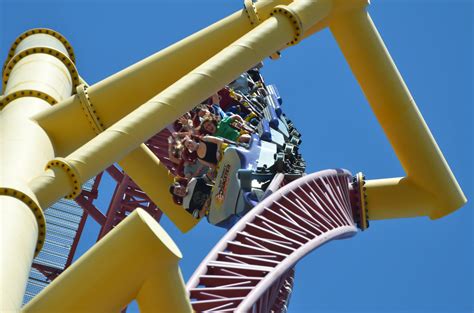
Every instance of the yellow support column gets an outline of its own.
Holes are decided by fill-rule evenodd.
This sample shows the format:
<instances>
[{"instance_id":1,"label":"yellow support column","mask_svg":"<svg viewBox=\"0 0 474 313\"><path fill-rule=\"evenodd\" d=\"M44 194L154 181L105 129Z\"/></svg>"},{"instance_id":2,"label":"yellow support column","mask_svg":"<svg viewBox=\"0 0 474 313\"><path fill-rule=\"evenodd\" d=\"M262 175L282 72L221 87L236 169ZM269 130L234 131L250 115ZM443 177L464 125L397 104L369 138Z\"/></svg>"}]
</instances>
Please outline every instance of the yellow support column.
<instances>
[{"instance_id":1,"label":"yellow support column","mask_svg":"<svg viewBox=\"0 0 474 313\"><path fill-rule=\"evenodd\" d=\"M133 300L137 300L141 312L193 312L189 300L178 264L182 256L180 250L169 236L153 218L142 209L137 209L121 223L103 238L24 307L22 312L66 312L70 313L97 312L119 312Z\"/></svg>"},{"instance_id":2,"label":"yellow support column","mask_svg":"<svg viewBox=\"0 0 474 313\"><path fill-rule=\"evenodd\" d=\"M364 9L356 9L338 15L331 19L330 28L386 135L407 174L407 178L369 181L366 186L369 204L369 215L371 219L379 219L426 215L432 218L439 218L461 207L466 201L465 197L417 107L411 95L369 15Z\"/></svg>"},{"instance_id":3,"label":"yellow support column","mask_svg":"<svg viewBox=\"0 0 474 313\"><path fill-rule=\"evenodd\" d=\"M63 100L71 95L77 74L74 66L72 49L64 38L58 33L44 29L35 29L22 34L14 43L3 68L3 77L2 81L4 94L0 102L0 307L0 311L18 311L21 305L33 257L39 252L44 242L46 227L41 208L38 204L35 196L27 185L29 180L43 172L45 162L54 157L54 149L47 135L30 117L48 109L51 105Z\"/></svg>"}]
</instances>

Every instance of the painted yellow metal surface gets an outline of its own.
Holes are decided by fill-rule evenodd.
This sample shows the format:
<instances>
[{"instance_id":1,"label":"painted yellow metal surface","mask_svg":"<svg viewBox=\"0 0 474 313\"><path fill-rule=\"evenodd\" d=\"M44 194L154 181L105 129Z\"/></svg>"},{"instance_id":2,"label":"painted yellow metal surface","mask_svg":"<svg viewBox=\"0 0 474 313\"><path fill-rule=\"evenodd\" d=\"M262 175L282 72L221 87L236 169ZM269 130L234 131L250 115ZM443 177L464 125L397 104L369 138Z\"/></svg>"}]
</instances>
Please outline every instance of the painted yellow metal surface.
<instances>
[{"instance_id":1,"label":"painted yellow metal surface","mask_svg":"<svg viewBox=\"0 0 474 313\"><path fill-rule=\"evenodd\" d=\"M93 137L98 132L86 125L92 119L86 115L79 134L68 133L73 129L61 124L55 125L52 121L67 121L81 106L80 96L72 97L54 108L37 116L37 120L56 141L56 149L63 152L71 150L92 137L91 141L65 157L71 169L77 172L82 181L96 174L111 162L120 161L122 166L128 167L131 177L145 190L151 194L153 199L182 231L187 231L196 223L158 190L154 185L159 181L162 187L171 181L165 169L159 167L159 161L144 147L134 150L137 145L164 127L171 121L222 87L223 82L229 81L243 71L285 45L291 45L329 24L333 32L369 99L384 128L403 110L403 102L411 97L406 95L402 80L388 54L384 56L386 60L378 68L395 69L384 74L376 73L370 84L370 79L360 75L358 68L366 68L365 64L377 58L372 54L379 50L387 53L372 24L368 24L356 35L361 37L370 30L375 33L355 42L352 31L357 25L348 26L352 16L366 16L365 9L367 1L337 1L324 0L316 2L303 1L282 7L279 1L262 3L251 12L247 3L247 14L237 13L165 50L89 88L87 100L97 116L95 120L106 128L110 122L118 121L103 133ZM394 189L387 189L387 182L394 182L399 180L389 180L378 186L378 181L369 181L367 187L371 196L370 215L373 219L408 216L423 214L434 217L441 214L439 210L427 212L426 208L435 202L429 192L434 191L439 192L443 184L451 186L451 197L458 208L464 200L458 200L460 190L453 178L449 181L431 183L431 188L419 183L413 184L417 177L429 177L425 174L414 175L415 166L407 165L416 160L413 155L407 159L396 145L395 150L412 173L398 190L411 190L403 195L394 197L399 201L406 199L402 208L395 210L398 202L388 200ZM159 92L180 75L211 54L201 54L184 68L171 71L170 76L152 86L148 83L151 73L149 69L159 66L162 71L192 50L201 41L209 52L207 43L211 36L222 36L221 30L225 29L229 38L241 34L241 26L235 35L230 30L244 22L256 28L160 93ZM75 186L66 176L50 171L34 180L31 184L40 199L50 199L44 203L54 201L68 189L67 194L73 195ZM382 97L392 97L398 94L405 98L399 103L397 99L395 105L384 104L380 110L380 99L376 100L369 96L370 89L378 93L380 76L389 77L394 71L401 82L393 83L393 88L385 88L386 92ZM423 121L420 114L410 125L416 125L410 129L399 126L404 132L397 131L387 132L392 143L415 133L421 134L427 130L423 128ZM154 91L158 92L156 96L122 119L118 120ZM432 152L425 152L435 144L430 134L425 142L424 159L429 158ZM125 86L139 87L135 84L140 84L141 93L131 92L123 94ZM366 54L364 59L349 49L358 49ZM59 143L67 138L75 138L68 141L70 148ZM153 177L147 173L154 163ZM313 6L318 8L312 11L302 6ZM238 69L232 60L240 59ZM440 153L434 153L439 160L444 160ZM445 166L442 176L449 172L449 168ZM115 109L110 103L120 106L120 110ZM146 162L150 167L138 165ZM427 162L418 162L426 167ZM276 14L272 19L264 18ZM204 76L211 77L207 82ZM223 47L214 47L215 51ZM59 187L50 187L52 183ZM428 194L422 189L429 189Z\"/></svg>"},{"instance_id":2,"label":"painted yellow metal surface","mask_svg":"<svg viewBox=\"0 0 474 313\"><path fill-rule=\"evenodd\" d=\"M88 91L91 102L94 106L101 122L108 127L157 94L223 49L256 26L251 24L246 12L241 10L141 61L91 86ZM39 114L36 119L45 131L53 138L57 156L66 156L83 144L94 137L95 133L88 127L88 121L82 111L79 98L75 96L70 98L43 114ZM257 1L255 5L261 20L265 20L276 5L292 3L290 0ZM221 87L236 77L232 77L229 81L223 81ZM71 123L77 126L71 129Z\"/></svg>"},{"instance_id":3,"label":"painted yellow metal surface","mask_svg":"<svg viewBox=\"0 0 474 313\"><path fill-rule=\"evenodd\" d=\"M94 109L97 118L104 127L108 127L128 113L161 91L217 52L255 26L244 11L238 11L230 16L144 60L90 87L87 92L89 100ZM184 210L169 199L167 195L163 196L163 192L171 182L169 174L162 166L155 167L160 161L143 146L118 159L122 168L127 169L127 173L173 221L183 232L187 231L196 225L197 221L189 216ZM97 133L90 126L90 119L84 111L80 96L76 95L35 118L54 141L56 156L64 156L73 151L94 137ZM58 198L63 196L68 184L66 178L61 182L59 178L63 176L49 171L31 182L32 187L39 193L40 202L44 205L54 203ZM260 19L266 19L275 5L291 3L287 0L260 1L255 6ZM55 176L57 188L48 187L53 181ZM168 75L155 75L164 72ZM172 120L165 120L165 125ZM156 188L167 186L163 189Z\"/></svg>"},{"instance_id":4,"label":"painted yellow metal surface","mask_svg":"<svg viewBox=\"0 0 474 313\"><path fill-rule=\"evenodd\" d=\"M288 6L288 10L294 15L285 14L285 9L280 7L273 11L274 17L267 19L250 32L189 73L155 97L148 101L66 157L65 161L69 164L70 171L77 173L77 177L83 182L96 175L110 164L121 160L145 141L172 121L191 109L197 104L222 88L222 82L229 82L243 72L274 52L277 48L286 43L290 43L308 27L323 18L329 13L330 0L315 2L310 1L295 3ZM41 190L47 192L44 196L50 199L59 198L65 194L58 192L69 186L68 194L74 193L74 185L67 176L59 174L52 179L52 170L59 171L62 167L56 167L34 181L32 187L37 192L39 199L44 197L37 191ZM190 221L181 208L176 211L176 205L170 206L161 206L159 201L171 203L167 194L167 188L159 189L155 187L154 191L150 196L156 195L156 199L162 211L181 229L188 229L194 225L194 221ZM145 185L148 176L144 173L137 182L140 186ZM153 184L163 187L168 186L169 178ZM165 171L157 166L155 170L160 177L165 178ZM132 158L127 164L136 168L140 167L139 163ZM300 15L304 16L296 25L292 22ZM299 14L307 11L315 12L313 14ZM146 173L148 169L144 168L142 172ZM234 62L237 58L241 62Z\"/></svg>"},{"instance_id":5,"label":"painted yellow metal surface","mask_svg":"<svg viewBox=\"0 0 474 313\"><path fill-rule=\"evenodd\" d=\"M61 101L70 96L72 92L73 81L68 68L62 60L50 54L48 50L61 51L61 40L46 34L30 32L24 39L14 46L3 70L3 89L4 95L0 109L0 252L0 311L17 312L21 305L33 257L39 252L44 242L45 234L45 223L43 214L34 194L27 184L29 180L43 172L45 163L54 156L54 149L46 133L30 117L49 108L52 101Z\"/></svg>"},{"instance_id":6,"label":"painted yellow metal surface","mask_svg":"<svg viewBox=\"0 0 474 313\"><path fill-rule=\"evenodd\" d=\"M169 196L163 196L163 190L167 190L173 182L173 177L168 170L152 152L146 145L142 144L118 162L120 166L127 174L150 198L159 208L166 208L166 213L175 224L182 232L186 232L193 228L199 221L191 216L178 205L174 203ZM88 84L82 79L82 85L78 86L77 92L83 111L87 111L89 124L97 135L104 130L104 126L99 119L91 102L88 93ZM40 177L31 183L38 187L43 191L36 194L41 204L45 207L53 203L57 197L51 190L55 190L56 193L62 195L61 188L45 188L45 184L39 181L45 178L50 179L47 172L46 176ZM73 199L77 190L71 189L69 194ZM76 181L84 182L83 178ZM65 188L70 184L64 184ZM61 175L61 173L57 173L54 175ZM69 166L70 170L74 170ZM79 173L76 173L79 178Z\"/></svg>"},{"instance_id":7,"label":"painted yellow metal surface","mask_svg":"<svg viewBox=\"0 0 474 313\"><path fill-rule=\"evenodd\" d=\"M161 226L147 213L141 209L137 209L64 272L23 308L22 312L118 312L136 298L141 312L192 312L178 263L182 256L179 249Z\"/></svg>"},{"instance_id":8,"label":"painted yellow metal surface","mask_svg":"<svg viewBox=\"0 0 474 313\"><path fill-rule=\"evenodd\" d=\"M408 177L366 181L370 219L420 216L441 217L461 207L466 201L463 194L371 20L365 9L367 1L320 0L294 1L276 0L257 2L254 8L248 0L246 8L154 55L96 84L74 96L70 96L83 81L78 74L73 63L72 47L52 33L42 32L27 34L13 49L3 73L5 94L0 100L0 186L5 192L0 194L1 282L9 281L8 289L0 291L0 310L19 310L31 261L44 233L41 208L48 206L64 196L75 197L78 186L116 161L180 229L187 232L197 222L180 207L175 205L167 193L172 178L156 157L142 143L184 113L217 91L240 74L277 51L294 44L325 27L329 26L405 170ZM191 311L177 263L181 256L178 249L162 229L144 212L137 210L23 309L30 312L118 311L135 298L144 312L166 311L173 312ZM36 52L30 49L40 46Z\"/></svg>"},{"instance_id":9,"label":"painted yellow metal surface","mask_svg":"<svg viewBox=\"0 0 474 313\"><path fill-rule=\"evenodd\" d=\"M358 9L341 14L331 21L330 28L362 89L369 103L407 174L407 178L367 181L367 188L369 215L371 219L380 219L416 216L428 216L438 218L458 209L466 203L466 199L461 189L416 105L414 100L403 80L368 13L364 10Z\"/></svg>"},{"instance_id":10,"label":"painted yellow metal surface","mask_svg":"<svg viewBox=\"0 0 474 313\"><path fill-rule=\"evenodd\" d=\"M199 221L193 217L180 206L174 203L168 193L169 187L174 181L174 176L170 174L168 170L153 153L143 143L139 148L134 150L118 163L124 170L154 202L160 208L165 208L163 210L171 221L183 232L186 232L193 228Z\"/></svg>"}]
</instances>

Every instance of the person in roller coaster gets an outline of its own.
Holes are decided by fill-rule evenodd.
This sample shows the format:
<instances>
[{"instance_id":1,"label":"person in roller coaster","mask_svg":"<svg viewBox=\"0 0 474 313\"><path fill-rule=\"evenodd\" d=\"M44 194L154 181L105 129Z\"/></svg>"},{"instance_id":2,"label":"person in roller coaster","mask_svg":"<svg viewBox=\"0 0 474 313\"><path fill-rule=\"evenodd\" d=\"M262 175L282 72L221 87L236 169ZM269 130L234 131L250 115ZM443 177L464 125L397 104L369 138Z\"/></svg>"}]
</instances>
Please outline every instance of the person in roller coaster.
<instances>
[{"instance_id":1,"label":"person in roller coaster","mask_svg":"<svg viewBox=\"0 0 474 313\"><path fill-rule=\"evenodd\" d=\"M211 194L214 183L211 178L215 175L215 170L219 162L222 157L222 153L228 145L235 144L234 142L211 136L205 136L203 137L191 135L186 135L182 140L182 145L184 149L181 156L190 162L197 160L204 165L209 167L198 173L201 175L193 178L190 174L187 178L177 178L175 182L170 188L170 192L173 196L174 202L186 209L185 210L196 218L200 218L206 214L211 202Z\"/></svg>"},{"instance_id":2,"label":"person in roller coaster","mask_svg":"<svg viewBox=\"0 0 474 313\"><path fill-rule=\"evenodd\" d=\"M219 162L222 157L223 150L227 147L228 143L225 143L223 139L221 138L210 136L187 136L183 138L183 144L186 149L191 153L195 152L198 160L205 165L215 170Z\"/></svg>"},{"instance_id":3,"label":"person in roller coaster","mask_svg":"<svg viewBox=\"0 0 474 313\"><path fill-rule=\"evenodd\" d=\"M179 205L183 206L183 208L195 218L198 219L205 215L209 207L211 199L210 196L213 184L205 174L199 177L194 177L189 180L183 179L179 179L172 185L171 185L169 190L173 197L174 202Z\"/></svg>"},{"instance_id":4,"label":"person in roller coaster","mask_svg":"<svg viewBox=\"0 0 474 313\"><path fill-rule=\"evenodd\" d=\"M246 143L250 142L251 136L248 134L255 131L249 126L246 123L241 116L232 114L219 121L211 116L206 117L202 122L199 130L201 135L209 135L226 139L236 142Z\"/></svg>"},{"instance_id":5,"label":"person in roller coaster","mask_svg":"<svg viewBox=\"0 0 474 313\"><path fill-rule=\"evenodd\" d=\"M173 125L174 131L169 139L170 160L176 164L176 182L169 187L175 203L184 207L186 211L196 218L200 218L205 215L211 201L211 195L213 184L212 178L216 173L216 169L225 149L229 145L237 145L250 142L250 134L254 132L255 128L249 125L248 121L260 115L258 108L251 101L263 83L260 79L258 69L253 69L236 80L234 86L238 91L238 101L232 97L233 90L228 86L208 99L191 111L179 118ZM225 111L221 108L222 95L226 96L224 104Z\"/></svg>"},{"instance_id":6,"label":"person in roller coaster","mask_svg":"<svg viewBox=\"0 0 474 313\"><path fill-rule=\"evenodd\" d=\"M210 116L216 119L216 120L220 120L226 117L231 113L226 112L222 109L220 105L220 100L223 98L217 93L216 93L192 110L192 121L195 129L198 129L202 122L205 118Z\"/></svg>"},{"instance_id":7,"label":"person in roller coaster","mask_svg":"<svg viewBox=\"0 0 474 313\"><path fill-rule=\"evenodd\" d=\"M178 177L175 182L170 188L170 192L173 196L174 202L184 207L186 211L196 218L200 218L205 215L211 201L210 197L213 185L212 177L215 171L209 171L209 169L215 169L221 158L221 153L227 144L220 138L208 136L202 137L191 135L185 135L181 143L184 148L181 154L181 158L187 161L202 164L199 168L192 173L192 175L201 175L196 177L192 177L188 174L188 178L182 178ZM186 175L185 168L181 174Z\"/></svg>"},{"instance_id":8,"label":"person in roller coaster","mask_svg":"<svg viewBox=\"0 0 474 313\"><path fill-rule=\"evenodd\" d=\"M209 111L220 119L227 117L227 113L221 108L220 102L222 99L222 97L217 93L215 94L214 94L209 98L208 103Z\"/></svg>"},{"instance_id":9,"label":"person in roller coaster","mask_svg":"<svg viewBox=\"0 0 474 313\"><path fill-rule=\"evenodd\" d=\"M173 126L177 133L178 132L192 132L194 126L192 120L192 115L188 112L186 113L175 121L173 125Z\"/></svg>"},{"instance_id":10,"label":"person in roller coaster","mask_svg":"<svg viewBox=\"0 0 474 313\"><path fill-rule=\"evenodd\" d=\"M196 152L191 153L188 149L184 149L181 154L181 161L177 169L178 175L185 178L190 179L193 177L198 177L207 174L210 168L208 167L197 160L197 156Z\"/></svg>"},{"instance_id":11,"label":"person in roller coaster","mask_svg":"<svg viewBox=\"0 0 474 313\"><path fill-rule=\"evenodd\" d=\"M235 114L231 111L225 112L220 108L220 102L223 98L217 93L210 98L213 107L218 109L215 114L210 113L202 116L199 131L201 135L209 135L226 139L235 142L249 143L250 139L249 133L254 132L254 129L249 125L245 121L240 114L243 112L240 106L233 106L228 109L237 111L239 114Z\"/></svg>"}]
</instances>

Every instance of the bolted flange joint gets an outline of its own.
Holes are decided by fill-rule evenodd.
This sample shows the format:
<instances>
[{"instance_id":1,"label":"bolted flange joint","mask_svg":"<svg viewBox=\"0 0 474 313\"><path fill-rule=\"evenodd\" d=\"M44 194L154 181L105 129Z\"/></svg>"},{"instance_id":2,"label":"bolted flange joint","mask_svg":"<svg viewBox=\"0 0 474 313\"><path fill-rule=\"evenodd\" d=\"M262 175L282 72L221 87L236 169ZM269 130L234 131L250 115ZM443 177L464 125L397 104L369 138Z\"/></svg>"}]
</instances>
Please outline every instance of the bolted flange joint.
<instances>
[{"instance_id":1,"label":"bolted flange joint","mask_svg":"<svg viewBox=\"0 0 474 313\"><path fill-rule=\"evenodd\" d=\"M87 85L83 84L76 87L76 93L79 98L82 110L86 117L88 121L90 126L95 133L98 134L104 131L104 124L100 120L94 107L91 101L87 91Z\"/></svg>"},{"instance_id":2,"label":"bolted flange joint","mask_svg":"<svg viewBox=\"0 0 474 313\"><path fill-rule=\"evenodd\" d=\"M17 199L24 203L30 209L34 216L37 222L38 228L38 236L36 245L35 250L35 258L39 253L44 245L46 234L46 223L44 215L42 210L38 204L31 197L24 193L16 189L12 188L4 187L0 187L0 195L5 196L9 196Z\"/></svg>"},{"instance_id":3,"label":"bolted flange joint","mask_svg":"<svg viewBox=\"0 0 474 313\"><path fill-rule=\"evenodd\" d=\"M284 16L288 18L290 22L293 27L295 35L291 41L286 44L289 46L296 45L301 40L303 32L303 29L301 20L297 14L290 8L287 6L277 5L270 14L270 16L275 16L273 15L279 14Z\"/></svg>"},{"instance_id":4,"label":"bolted flange joint","mask_svg":"<svg viewBox=\"0 0 474 313\"><path fill-rule=\"evenodd\" d=\"M79 195L82 190L81 182L79 174L77 170L69 163L68 163L66 159L62 158L55 158L47 163L46 170L55 168L61 170L67 174L70 180L72 188L72 192L65 196L66 199L74 199Z\"/></svg>"},{"instance_id":5,"label":"bolted flange joint","mask_svg":"<svg viewBox=\"0 0 474 313\"><path fill-rule=\"evenodd\" d=\"M0 110L4 109L10 102L19 98L26 97L34 97L39 98L46 101L47 102L51 105L55 105L57 102L54 98L49 95L48 94L38 90L24 89L26 90L22 90L16 91L0 98Z\"/></svg>"},{"instance_id":6,"label":"bolted flange joint","mask_svg":"<svg viewBox=\"0 0 474 313\"><path fill-rule=\"evenodd\" d=\"M17 48L21 41L30 36L38 34L44 34L49 35L56 38L63 44L67 51L70 59L75 63L75 57L73 49L71 45L65 37L61 34L51 29L43 28L34 28L36 29L31 29L21 34L14 42L11 47L6 60L3 67L2 71L5 71L5 69L10 60L14 57Z\"/></svg>"},{"instance_id":7,"label":"bolted flange joint","mask_svg":"<svg viewBox=\"0 0 474 313\"><path fill-rule=\"evenodd\" d=\"M68 70L73 82L74 87L75 86L79 85L79 81L80 82L78 73L74 63L67 55L60 51L54 48L50 47L33 47L20 51L9 60L8 64L5 65L3 72L3 89L5 90L9 77L12 71L14 66L21 60L26 57L30 55L38 53L47 54L52 56L56 58L63 63Z\"/></svg>"},{"instance_id":8,"label":"bolted flange joint","mask_svg":"<svg viewBox=\"0 0 474 313\"><path fill-rule=\"evenodd\" d=\"M244 0L244 10L249 20L251 25L254 26L258 25L261 21L254 3L252 0Z\"/></svg>"},{"instance_id":9,"label":"bolted flange joint","mask_svg":"<svg viewBox=\"0 0 474 313\"><path fill-rule=\"evenodd\" d=\"M366 190L365 183L365 176L362 172L358 172L353 178L352 183L352 187L354 198L353 212L357 225L362 231L366 230L369 226L368 206Z\"/></svg>"}]
</instances>

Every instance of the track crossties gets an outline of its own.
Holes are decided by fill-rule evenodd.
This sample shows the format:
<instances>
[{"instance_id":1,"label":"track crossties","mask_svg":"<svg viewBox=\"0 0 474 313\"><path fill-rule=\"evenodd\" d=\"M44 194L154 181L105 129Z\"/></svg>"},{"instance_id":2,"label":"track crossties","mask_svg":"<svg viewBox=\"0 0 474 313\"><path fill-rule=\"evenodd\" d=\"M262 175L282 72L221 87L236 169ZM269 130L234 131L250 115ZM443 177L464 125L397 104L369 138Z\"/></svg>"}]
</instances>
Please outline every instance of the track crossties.
<instances>
[{"instance_id":1,"label":"track crossties","mask_svg":"<svg viewBox=\"0 0 474 313\"><path fill-rule=\"evenodd\" d=\"M300 259L313 250L330 240L352 236L357 232L353 219L350 200L350 186L352 178L350 172L343 170L326 170L302 177L288 184L266 198L238 222L221 240L200 265L188 283L187 287L194 311L245 312L282 312L286 311L293 280L293 268Z\"/></svg>"}]
</instances>

